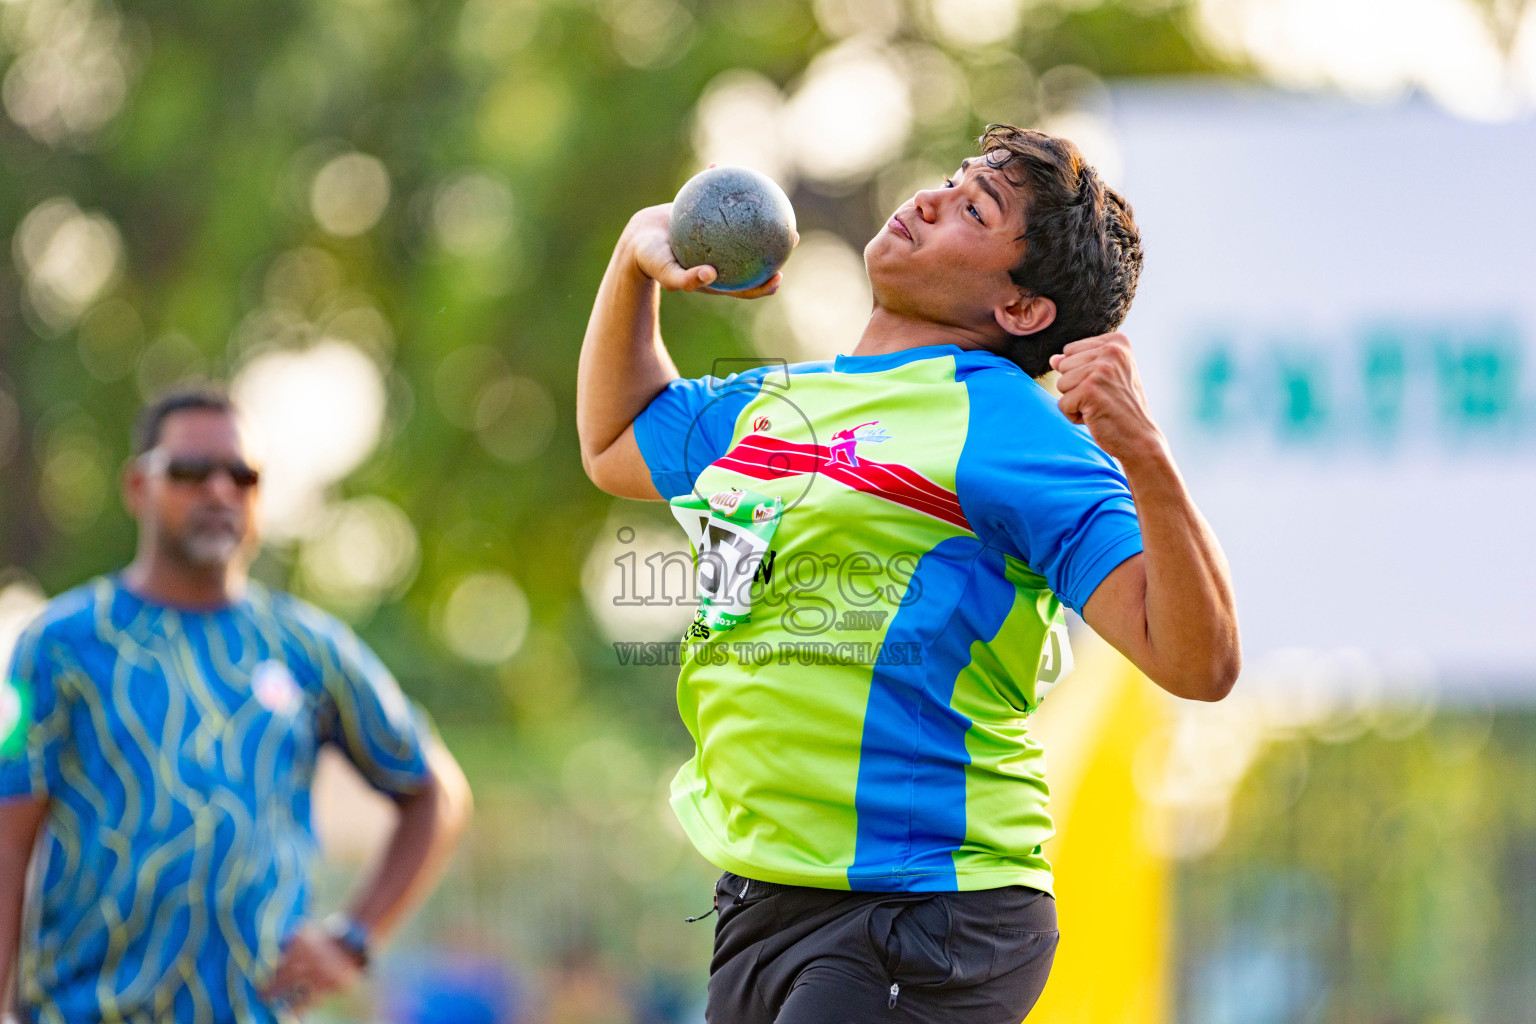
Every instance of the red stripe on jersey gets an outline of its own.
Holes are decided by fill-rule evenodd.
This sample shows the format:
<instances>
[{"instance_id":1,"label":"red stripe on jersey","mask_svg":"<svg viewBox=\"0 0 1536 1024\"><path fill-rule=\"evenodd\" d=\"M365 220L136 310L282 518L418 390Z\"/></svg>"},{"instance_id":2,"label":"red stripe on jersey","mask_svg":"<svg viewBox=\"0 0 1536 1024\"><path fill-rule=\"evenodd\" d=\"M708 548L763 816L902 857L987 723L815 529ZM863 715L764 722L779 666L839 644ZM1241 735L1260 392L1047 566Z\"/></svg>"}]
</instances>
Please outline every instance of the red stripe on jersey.
<instances>
[{"instance_id":1,"label":"red stripe on jersey","mask_svg":"<svg viewBox=\"0 0 1536 1024\"><path fill-rule=\"evenodd\" d=\"M973 532L961 509L957 495L904 464L878 462L861 456L857 468L840 461L832 461L829 449L822 446L787 441L767 435L755 434L746 437L713 464L756 479L780 479L818 472L851 488L912 509Z\"/></svg>"}]
</instances>

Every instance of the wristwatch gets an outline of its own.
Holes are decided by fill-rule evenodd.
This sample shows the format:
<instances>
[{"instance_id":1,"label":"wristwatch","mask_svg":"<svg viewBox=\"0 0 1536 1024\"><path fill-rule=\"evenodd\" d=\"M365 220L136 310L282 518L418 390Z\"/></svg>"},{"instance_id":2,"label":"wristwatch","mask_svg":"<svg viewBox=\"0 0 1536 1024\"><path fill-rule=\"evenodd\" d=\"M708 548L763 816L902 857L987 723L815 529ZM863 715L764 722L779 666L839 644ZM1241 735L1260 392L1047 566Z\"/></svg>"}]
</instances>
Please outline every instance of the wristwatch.
<instances>
[{"instance_id":1,"label":"wristwatch","mask_svg":"<svg viewBox=\"0 0 1536 1024\"><path fill-rule=\"evenodd\" d=\"M360 969L366 969L370 961L370 938L367 929L347 913L335 913L326 918L322 926L327 935L351 957Z\"/></svg>"}]
</instances>

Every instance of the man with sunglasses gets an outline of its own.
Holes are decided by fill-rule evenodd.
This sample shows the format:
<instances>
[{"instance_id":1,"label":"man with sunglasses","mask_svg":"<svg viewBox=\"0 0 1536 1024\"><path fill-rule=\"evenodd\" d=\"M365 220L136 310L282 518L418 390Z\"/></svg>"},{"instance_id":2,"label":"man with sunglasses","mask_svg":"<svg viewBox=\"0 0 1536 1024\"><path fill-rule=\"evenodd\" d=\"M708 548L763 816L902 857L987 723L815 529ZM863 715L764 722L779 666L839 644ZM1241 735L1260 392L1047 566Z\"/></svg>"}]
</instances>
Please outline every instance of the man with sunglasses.
<instances>
[{"instance_id":1,"label":"man with sunglasses","mask_svg":"<svg viewBox=\"0 0 1536 1024\"><path fill-rule=\"evenodd\" d=\"M226 395L191 389L169 395L146 410L124 479L125 501L139 525L138 550L130 566L55 598L21 638L8 676L0 678L0 999L13 977L22 1018L33 1021L211 1022L283 1020L356 981L376 943L432 885L468 817L469 795L461 771L376 657L345 626L310 606L247 578L258 545L254 514L262 475L246 429ZM308 876L317 852L310 821L310 791L319 748L332 743L398 808L398 821L379 864L342 912L314 924L307 908Z\"/></svg>"}]
</instances>

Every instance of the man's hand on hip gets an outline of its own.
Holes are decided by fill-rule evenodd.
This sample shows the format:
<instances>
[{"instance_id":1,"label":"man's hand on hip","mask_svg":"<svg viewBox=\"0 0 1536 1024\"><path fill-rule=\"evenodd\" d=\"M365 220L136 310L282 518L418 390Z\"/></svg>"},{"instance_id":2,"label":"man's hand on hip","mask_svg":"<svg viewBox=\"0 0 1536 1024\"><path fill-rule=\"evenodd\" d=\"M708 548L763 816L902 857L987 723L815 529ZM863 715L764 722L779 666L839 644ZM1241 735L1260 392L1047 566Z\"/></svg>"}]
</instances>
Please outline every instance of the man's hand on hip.
<instances>
[{"instance_id":1,"label":"man's hand on hip","mask_svg":"<svg viewBox=\"0 0 1536 1024\"><path fill-rule=\"evenodd\" d=\"M1163 451L1164 441L1150 414L1129 341L1124 334L1112 333L1072 342L1050 360L1051 366L1061 374L1055 385L1062 396L1058 406L1072 422L1086 425L1101 448L1123 462L1141 455Z\"/></svg>"},{"instance_id":2,"label":"man's hand on hip","mask_svg":"<svg viewBox=\"0 0 1536 1024\"><path fill-rule=\"evenodd\" d=\"M301 1012L330 995L343 993L357 983L362 972L356 961L337 941L316 924L307 922L296 931L286 943L272 980L263 993L265 999L295 1012Z\"/></svg>"}]
</instances>

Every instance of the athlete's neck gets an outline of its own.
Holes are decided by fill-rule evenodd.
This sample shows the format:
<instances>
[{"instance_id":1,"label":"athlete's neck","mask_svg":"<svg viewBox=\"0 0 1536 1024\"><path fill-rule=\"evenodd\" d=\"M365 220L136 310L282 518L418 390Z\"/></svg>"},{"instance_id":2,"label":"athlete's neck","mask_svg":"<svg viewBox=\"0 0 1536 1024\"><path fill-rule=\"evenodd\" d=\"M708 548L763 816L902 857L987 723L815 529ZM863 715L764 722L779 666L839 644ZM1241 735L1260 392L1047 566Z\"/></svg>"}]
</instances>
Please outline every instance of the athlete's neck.
<instances>
[{"instance_id":1,"label":"athlete's neck","mask_svg":"<svg viewBox=\"0 0 1536 1024\"><path fill-rule=\"evenodd\" d=\"M914 318L891 312L876 306L852 354L856 356L884 355L921 347L950 344L966 349L989 349L988 339L979 332L949 324Z\"/></svg>"},{"instance_id":2,"label":"athlete's neck","mask_svg":"<svg viewBox=\"0 0 1536 1024\"><path fill-rule=\"evenodd\" d=\"M183 564L165 556L141 551L122 573L123 584L134 594L153 603L193 611L211 611L230 606L243 596L248 580L247 568L237 561L224 565L207 566Z\"/></svg>"}]
</instances>

